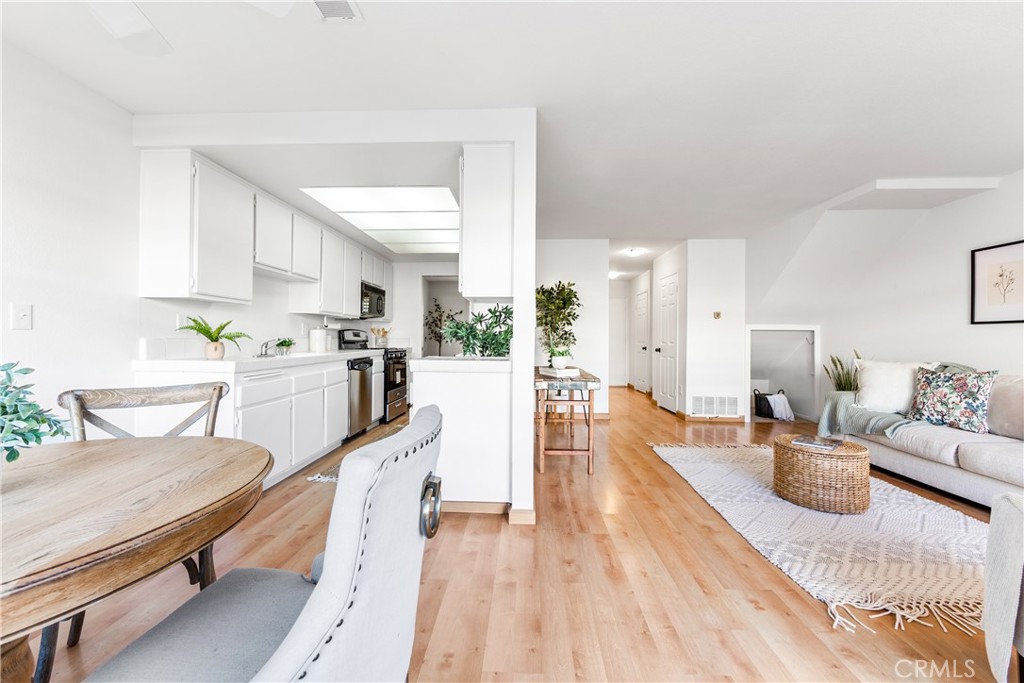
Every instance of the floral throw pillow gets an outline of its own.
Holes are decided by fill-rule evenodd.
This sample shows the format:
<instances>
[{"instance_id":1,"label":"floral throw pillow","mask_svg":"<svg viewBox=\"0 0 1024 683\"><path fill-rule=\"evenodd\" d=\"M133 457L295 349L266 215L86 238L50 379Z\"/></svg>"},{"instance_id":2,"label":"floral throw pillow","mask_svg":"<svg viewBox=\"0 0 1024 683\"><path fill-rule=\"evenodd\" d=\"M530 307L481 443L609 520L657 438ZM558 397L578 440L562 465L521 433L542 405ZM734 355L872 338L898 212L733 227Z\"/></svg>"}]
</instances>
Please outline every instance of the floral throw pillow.
<instances>
[{"instance_id":1,"label":"floral throw pillow","mask_svg":"<svg viewBox=\"0 0 1024 683\"><path fill-rule=\"evenodd\" d=\"M988 401L994 379L999 371L977 372L939 372L921 368L917 372L914 397L907 418L914 420L920 420L937 425L946 425L953 428L979 433L988 433L987 421Z\"/></svg>"}]
</instances>

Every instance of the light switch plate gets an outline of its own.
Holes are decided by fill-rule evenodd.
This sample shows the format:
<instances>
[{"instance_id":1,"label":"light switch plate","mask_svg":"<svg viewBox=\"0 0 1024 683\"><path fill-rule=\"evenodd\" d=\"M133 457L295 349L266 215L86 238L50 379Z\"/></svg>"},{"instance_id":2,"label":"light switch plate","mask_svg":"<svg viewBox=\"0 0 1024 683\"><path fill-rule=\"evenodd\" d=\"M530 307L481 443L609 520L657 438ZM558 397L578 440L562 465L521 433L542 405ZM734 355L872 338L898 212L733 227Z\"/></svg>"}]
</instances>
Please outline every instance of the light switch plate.
<instances>
[{"instance_id":1,"label":"light switch plate","mask_svg":"<svg viewBox=\"0 0 1024 683\"><path fill-rule=\"evenodd\" d=\"M10 303L10 321L9 325L11 330L29 330L33 329L33 315L32 304L18 303Z\"/></svg>"}]
</instances>

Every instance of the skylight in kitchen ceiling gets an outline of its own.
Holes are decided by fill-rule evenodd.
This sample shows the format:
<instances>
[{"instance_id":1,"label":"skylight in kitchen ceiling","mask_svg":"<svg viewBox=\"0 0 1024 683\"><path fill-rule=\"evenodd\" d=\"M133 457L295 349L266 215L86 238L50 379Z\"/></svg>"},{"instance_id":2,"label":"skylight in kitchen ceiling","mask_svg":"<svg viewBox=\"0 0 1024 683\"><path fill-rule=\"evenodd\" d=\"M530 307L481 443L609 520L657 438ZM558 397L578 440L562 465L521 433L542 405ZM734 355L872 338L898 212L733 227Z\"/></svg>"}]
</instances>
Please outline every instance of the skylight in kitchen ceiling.
<instances>
[{"instance_id":1,"label":"skylight in kitchen ceiling","mask_svg":"<svg viewBox=\"0 0 1024 683\"><path fill-rule=\"evenodd\" d=\"M409 254L422 253L458 253L459 207L449 187L336 187L302 188L305 193L375 240L397 253Z\"/></svg>"}]
</instances>

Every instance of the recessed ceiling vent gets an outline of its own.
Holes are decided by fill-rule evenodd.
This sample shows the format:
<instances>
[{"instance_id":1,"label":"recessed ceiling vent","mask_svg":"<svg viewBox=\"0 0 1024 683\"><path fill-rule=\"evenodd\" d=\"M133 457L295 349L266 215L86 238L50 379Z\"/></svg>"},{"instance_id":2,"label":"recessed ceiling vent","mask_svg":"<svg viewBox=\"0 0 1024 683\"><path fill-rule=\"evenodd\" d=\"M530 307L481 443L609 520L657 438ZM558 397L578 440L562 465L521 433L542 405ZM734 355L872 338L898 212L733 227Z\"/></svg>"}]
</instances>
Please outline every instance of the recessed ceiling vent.
<instances>
[{"instance_id":1,"label":"recessed ceiling vent","mask_svg":"<svg viewBox=\"0 0 1024 683\"><path fill-rule=\"evenodd\" d=\"M337 22L362 22L362 16L354 2L343 0L314 0L315 4L320 12L324 21Z\"/></svg>"}]
</instances>

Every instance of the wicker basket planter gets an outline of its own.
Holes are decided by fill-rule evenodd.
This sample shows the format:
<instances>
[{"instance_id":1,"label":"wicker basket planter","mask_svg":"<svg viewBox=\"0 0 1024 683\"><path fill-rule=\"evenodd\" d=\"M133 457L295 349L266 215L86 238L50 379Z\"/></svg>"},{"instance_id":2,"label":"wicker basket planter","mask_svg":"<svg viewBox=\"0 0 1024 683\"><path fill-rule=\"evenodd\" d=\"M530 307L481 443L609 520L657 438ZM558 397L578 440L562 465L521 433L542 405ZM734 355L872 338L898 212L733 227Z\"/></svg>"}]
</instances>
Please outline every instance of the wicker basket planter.
<instances>
[{"instance_id":1,"label":"wicker basket planter","mask_svg":"<svg viewBox=\"0 0 1024 683\"><path fill-rule=\"evenodd\" d=\"M831 513L856 514L865 512L870 505L869 452L865 446L851 442L845 442L832 452L792 444L792 440L798 435L780 435L774 441L773 488L783 498L800 506Z\"/></svg>"}]
</instances>

